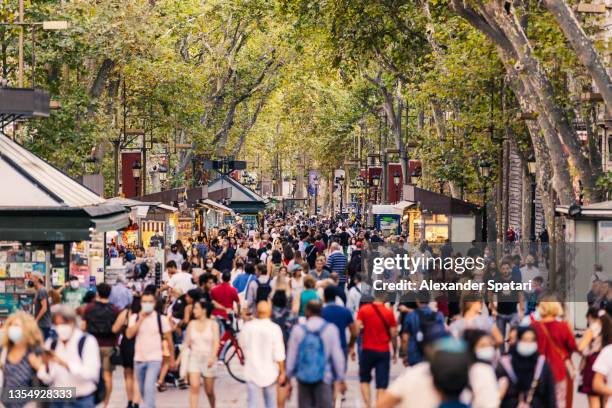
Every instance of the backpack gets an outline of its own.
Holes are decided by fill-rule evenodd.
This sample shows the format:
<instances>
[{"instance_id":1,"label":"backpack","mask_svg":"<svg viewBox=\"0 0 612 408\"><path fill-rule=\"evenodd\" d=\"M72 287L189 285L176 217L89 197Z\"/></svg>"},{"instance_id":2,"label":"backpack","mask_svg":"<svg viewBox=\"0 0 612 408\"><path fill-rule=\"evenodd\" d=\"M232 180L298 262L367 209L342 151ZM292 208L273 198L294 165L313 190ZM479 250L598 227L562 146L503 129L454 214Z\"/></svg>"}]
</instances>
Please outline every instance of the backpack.
<instances>
[{"instance_id":1,"label":"backpack","mask_svg":"<svg viewBox=\"0 0 612 408\"><path fill-rule=\"evenodd\" d=\"M97 388L94 392L94 400L95 404L101 403L104 399L106 395L106 389L104 380L103 375L103 367L101 363L98 379L96 383ZM78 342L78 351L79 357L82 361L82 355L86 339L87 339L87 334L83 334L80 338ZM59 340L55 339L51 342L50 349L54 352Z\"/></svg>"},{"instance_id":2,"label":"backpack","mask_svg":"<svg viewBox=\"0 0 612 408\"><path fill-rule=\"evenodd\" d=\"M312 244L306 250L306 259L311 269L315 267L315 262L318 255L318 251L316 245Z\"/></svg>"},{"instance_id":3,"label":"backpack","mask_svg":"<svg viewBox=\"0 0 612 408\"><path fill-rule=\"evenodd\" d=\"M419 325L418 330L415 337L419 349L422 354L425 341L425 339L431 338L436 333L445 332L446 330L443 323L439 322L437 318L437 312L432 311L429 313L425 313L421 308L417 308L415 312L417 313L419 320Z\"/></svg>"},{"instance_id":4,"label":"backpack","mask_svg":"<svg viewBox=\"0 0 612 408\"><path fill-rule=\"evenodd\" d=\"M268 280L264 283L260 282L258 278L255 281L257 285L255 297L255 304L259 303L261 301L267 301L272 291L272 289L270 285L270 278L268 278Z\"/></svg>"},{"instance_id":5,"label":"backpack","mask_svg":"<svg viewBox=\"0 0 612 408\"><path fill-rule=\"evenodd\" d=\"M181 320L184 318L184 313L186 305L185 295L181 295L174 303L172 306L172 311L171 309L172 317Z\"/></svg>"},{"instance_id":6,"label":"backpack","mask_svg":"<svg viewBox=\"0 0 612 408\"><path fill-rule=\"evenodd\" d=\"M326 359L324 345L321 335L327 324L326 321L318 330L314 331L309 330L306 325L300 325L306 333L299 346L296 365L296 377L301 383L310 384L316 384L323 381L326 363Z\"/></svg>"},{"instance_id":7,"label":"backpack","mask_svg":"<svg viewBox=\"0 0 612 408\"><path fill-rule=\"evenodd\" d=\"M88 311L86 316L87 328L86 332L98 337L110 337L115 336L111 329L117 317L117 313L114 309L113 305L109 303L104 303L96 302L92 308Z\"/></svg>"}]
</instances>

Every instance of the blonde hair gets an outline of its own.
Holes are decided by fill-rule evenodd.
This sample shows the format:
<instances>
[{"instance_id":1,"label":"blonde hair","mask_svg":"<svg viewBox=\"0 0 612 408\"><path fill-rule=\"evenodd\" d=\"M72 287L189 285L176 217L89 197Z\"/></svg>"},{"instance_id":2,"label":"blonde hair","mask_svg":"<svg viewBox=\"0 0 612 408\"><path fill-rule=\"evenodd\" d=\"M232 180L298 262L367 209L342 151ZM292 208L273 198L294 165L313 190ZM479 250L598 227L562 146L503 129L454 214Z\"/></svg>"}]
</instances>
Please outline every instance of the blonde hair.
<instances>
[{"instance_id":1,"label":"blonde hair","mask_svg":"<svg viewBox=\"0 0 612 408\"><path fill-rule=\"evenodd\" d=\"M541 317L557 317L563 315L563 308L560 302L554 298L545 298L540 301L537 308L539 312Z\"/></svg>"},{"instance_id":2,"label":"blonde hair","mask_svg":"<svg viewBox=\"0 0 612 408\"><path fill-rule=\"evenodd\" d=\"M43 341L42 333L38 327L37 323L33 316L23 311L18 311L9 316L5 322L4 328L0 342L3 348L9 349L12 344L8 336L8 328L15 322L19 322L22 328L23 334L23 339L29 348L42 345Z\"/></svg>"}]
</instances>

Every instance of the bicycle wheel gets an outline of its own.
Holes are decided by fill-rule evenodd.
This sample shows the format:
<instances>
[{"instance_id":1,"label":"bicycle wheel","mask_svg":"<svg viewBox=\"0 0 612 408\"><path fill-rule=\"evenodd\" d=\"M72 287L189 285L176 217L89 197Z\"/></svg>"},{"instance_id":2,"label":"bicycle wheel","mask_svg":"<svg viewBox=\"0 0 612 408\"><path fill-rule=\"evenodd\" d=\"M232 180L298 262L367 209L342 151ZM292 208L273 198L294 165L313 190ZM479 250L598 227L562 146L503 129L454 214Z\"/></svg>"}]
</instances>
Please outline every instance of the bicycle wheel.
<instances>
[{"instance_id":1,"label":"bicycle wheel","mask_svg":"<svg viewBox=\"0 0 612 408\"><path fill-rule=\"evenodd\" d=\"M224 357L224 363L231 377L240 382L245 384L244 367L244 360L242 354L242 350L235 347L234 344L230 344L228 348L225 350Z\"/></svg>"}]
</instances>

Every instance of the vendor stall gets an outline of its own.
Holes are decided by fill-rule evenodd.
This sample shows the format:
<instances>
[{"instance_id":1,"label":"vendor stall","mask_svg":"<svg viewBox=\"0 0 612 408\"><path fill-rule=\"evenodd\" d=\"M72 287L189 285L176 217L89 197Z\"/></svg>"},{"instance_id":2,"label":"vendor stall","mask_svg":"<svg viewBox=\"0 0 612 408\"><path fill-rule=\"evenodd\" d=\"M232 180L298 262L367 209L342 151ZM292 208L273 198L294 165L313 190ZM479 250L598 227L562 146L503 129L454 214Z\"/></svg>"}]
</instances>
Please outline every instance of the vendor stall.
<instances>
[{"instance_id":1,"label":"vendor stall","mask_svg":"<svg viewBox=\"0 0 612 408\"><path fill-rule=\"evenodd\" d=\"M480 219L477 215L481 212L478 207L471 203L450 197L411 185L405 185L404 192L405 202L398 203L402 208L402 219L407 222L409 241L413 243L418 243L424 240L434 244L442 244L446 239L458 243L468 243L479 238L478 233L481 229L479 225Z\"/></svg>"},{"instance_id":2,"label":"vendor stall","mask_svg":"<svg viewBox=\"0 0 612 408\"><path fill-rule=\"evenodd\" d=\"M259 214L264 212L265 208L265 201L263 197L248 188L230 177L225 176L221 176L208 184L208 191L210 195L217 190L225 189L230 190L225 205L241 217L242 221L247 228L258 228L260 218ZM232 219L230 223L234 223Z\"/></svg>"},{"instance_id":3,"label":"vendor stall","mask_svg":"<svg viewBox=\"0 0 612 408\"><path fill-rule=\"evenodd\" d=\"M47 286L58 286L64 283L70 270L71 244L75 242L91 241L105 232L125 227L128 223L128 214L123 206L108 202L6 136L0 133L0 186L4 192L0 197L0 319L18 309L29 310L33 293L29 283L32 271L40 271L43 275ZM83 248L78 251L100 252L100 246Z\"/></svg>"}]
</instances>

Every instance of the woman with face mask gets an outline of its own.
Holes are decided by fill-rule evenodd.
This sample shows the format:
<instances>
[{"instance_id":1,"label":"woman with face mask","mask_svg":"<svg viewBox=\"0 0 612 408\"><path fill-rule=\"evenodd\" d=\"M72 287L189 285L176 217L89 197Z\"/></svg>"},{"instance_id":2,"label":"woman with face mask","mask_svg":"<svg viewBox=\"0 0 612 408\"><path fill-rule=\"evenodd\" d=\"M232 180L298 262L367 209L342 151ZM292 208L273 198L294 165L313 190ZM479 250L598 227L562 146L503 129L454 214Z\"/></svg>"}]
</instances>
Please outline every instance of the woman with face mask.
<instances>
[{"instance_id":1,"label":"woman with face mask","mask_svg":"<svg viewBox=\"0 0 612 408\"><path fill-rule=\"evenodd\" d=\"M3 381L0 388L5 389L20 389L39 385L35 372L43 365L42 354L42 336L34 318L22 310L9 316L5 324L0 341L1 346L0 357L0 370L3 374ZM7 408L35 407L35 403L17 402L3 402Z\"/></svg>"},{"instance_id":2,"label":"woman with face mask","mask_svg":"<svg viewBox=\"0 0 612 408\"><path fill-rule=\"evenodd\" d=\"M509 354L501 357L497 369L497 374L501 400L500 408L515 408L521 404L536 408L557 408L556 402L554 377L545 357L538 352L538 343L536 331L531 327L519 327L517 335L517 343L510 348Z\"/></svg>"},{"instance_id":3,"label":"woman with face mask","mask_svg":"<svg viewBox=\"0 0 612 408\"><path fill-rule=\"evenodd\" d=\"M589 405L590 408L599 408L603 407L603 401L602 396L595 392L593 388L593 382L595 374L593 369L593 365L603 347L603 326L605 326L607 332L610 328L610 319L606 316L606 312L595 307L590 307L587 312L586 316L588 323L588 327L584 332L582 337L578 345L578 351L583 355L581 366L581 383L578 388L579 392L587 394Z\"/></svg>"},{"instance_id":4,"label":"woman with face mask","mask_svg":"<svg viewBox=\"0 0 612 408\"><path fill-rule=\"evenodd\" d=\"M462 294L461 303L461 310L462 314L460 318L454 320L449 327L450 332L454 337L459 338L463 336L464 332L469 329L478 329L483 331L492 336L497 346L503 344L503 338L493 319L487 313L480 293L472 292Z\"/></svg>"},{"instance_id":5,"label":"woman with face mask","mask_svg":"<svg viewBox=\"0 0 612 408\"><path fill-rule=\"evenodd\" d=\"M462 394L462 401L469 402L473 408L486 407L492 407L492 403L496 405L499 400L499 392L493 365L495 364L497 356L497 351L493 337L488 333L482 330L476 329L466 329L463 334L468 350L468 354L472 362L468 373L469 377L470 389Z\"/></svg>"}]
</instances>

